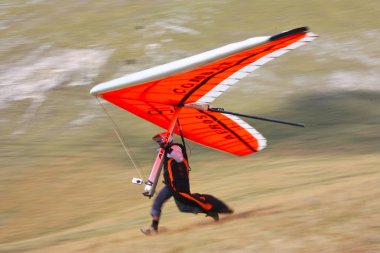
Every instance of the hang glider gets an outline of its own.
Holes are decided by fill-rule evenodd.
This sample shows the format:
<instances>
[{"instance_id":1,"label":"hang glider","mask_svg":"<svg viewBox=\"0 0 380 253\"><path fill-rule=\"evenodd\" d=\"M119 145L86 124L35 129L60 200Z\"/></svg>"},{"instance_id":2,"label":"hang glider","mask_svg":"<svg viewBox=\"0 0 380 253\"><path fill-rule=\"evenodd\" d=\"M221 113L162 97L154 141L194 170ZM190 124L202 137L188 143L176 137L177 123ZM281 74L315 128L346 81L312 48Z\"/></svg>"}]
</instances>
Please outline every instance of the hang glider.
<instances>
[{"instance_id":1,"label":"hang glider","mask_svg":"<svg viewBox=\"0 0 380 253\"><path fill-rule=\"evenodd\" d=\"M247 115L228 112L220 108L213 108L210 103L238 81L268 62L315 39L317 35L311 33L307 27L301 27L271 36L254 37L243 41L231 44L209 51L128 75L98 85L91 89L91 94L102 98L156 125L168 130L168 134L179 133L179 127L175 125L179 122L184 137L193 141L212 148L241 156L247 155L263 149L266 145L266 139L256 130L237 116L248 116ZM287 124L302 126L302 124L251 116L255 118Z\"/></svg>"},{"instance_id":2,"label":"hang glider","mask_svg":"<svg viewBox=\"0 0 380 253\"><path fill-rule=\"evenodd\" d=\"M206 108L215 99L230 87L262 65L287 52L312 41L316 36L305 27L302 27L270 36L256 37L243 41L231 44L193 56L155 67L100 84L93 88L90 93L100 97L130 112L163 128L167 129L174 114L176 107L182 107L179 117L184 137L206 146L238 155L247 155L260 150L266 146L266 139L252 127L237 117L220 112L207 110L198 108ZM174 133L179 134L176 128Z\"/></svg>"}]
</instances>

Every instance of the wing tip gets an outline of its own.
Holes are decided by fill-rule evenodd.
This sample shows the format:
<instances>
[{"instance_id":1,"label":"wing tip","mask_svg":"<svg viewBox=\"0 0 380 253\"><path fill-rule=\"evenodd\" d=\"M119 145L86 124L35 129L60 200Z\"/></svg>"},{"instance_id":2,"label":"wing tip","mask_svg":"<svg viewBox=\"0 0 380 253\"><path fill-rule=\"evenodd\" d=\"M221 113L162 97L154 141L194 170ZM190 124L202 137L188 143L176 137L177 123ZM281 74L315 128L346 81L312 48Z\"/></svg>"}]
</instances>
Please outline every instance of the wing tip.
<instances>
[{"instance_id":1,"label":"wing tip","mask_svg":"<svg viewBox=\"0 0 380 253\"><path fill-rule=\"evenodd\" d=\"M302 33L307 33L309 30L310 29L306 26L302 27L300 27L293 29L289 30L273 35L269 38L270 41L274 41L291 35Z\"/></svg>"}]
</instances>

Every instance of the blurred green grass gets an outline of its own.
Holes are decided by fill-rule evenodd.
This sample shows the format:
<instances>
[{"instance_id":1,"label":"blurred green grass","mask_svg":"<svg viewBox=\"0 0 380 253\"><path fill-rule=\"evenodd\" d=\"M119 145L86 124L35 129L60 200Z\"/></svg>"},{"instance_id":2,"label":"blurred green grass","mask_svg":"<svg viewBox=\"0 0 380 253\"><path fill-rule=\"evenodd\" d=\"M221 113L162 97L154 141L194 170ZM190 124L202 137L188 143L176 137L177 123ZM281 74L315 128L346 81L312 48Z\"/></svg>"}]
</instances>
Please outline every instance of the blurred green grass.
<instances>
[{"instance_id":1,"label":"blurred green grass","mask_svg":"<svg viewBox=\"0 0 380 253\"><path fill-rule=\"evenodd\" d=\"M129 252L139 247L145 253L147 244L160 252L220 252L221 248L233 251L288 252L345 252L351 251L368 252L380 248L376 238L378 226L378 154L380 150L379 119L379 91L375 82L378 65L379 3L375 1L294 1L290 4L282 1L207 1L126 1L5 1L0 7L0 60L2 73L44 45L48 48L41 55L54 53L55 48L113 50L111 56L89 86L60 85L46 93L47 99L42 101L29 119L24 114L36 100L6 101L8 106L0 109L0 159L2 167L0 174L0 251L48 251L51 247L58 252L67 252L66 245L73 247L71 251ZM309 25L312 31L322 36L317 40L268 64L241 82L215 101L215 105L234 111L302 122L307 126L303 129L249 120L268 140L269 146L263 152L241 159L190 143L193 191L215 194L236 208L236 213L219 226L199 221L201 217L184 216L169 202L162 222L169 232L149 241L137 234L139 226L149 223L149 202L141 196L141 187L130 185L130 178L137 175L113 132L111 123L93 97L87 93L93 85L119 76L254 36L266 35L303 25ZM118 125L139 166L147 174L154 158L154 145L149 138L160 129L107 103L106 108ZM334 73L344 73L349 77L332 84ZM169 250L162 238L175 245ZM362 83L373 85L372 89L362 89ZM299 234L304 234L306 239L302 241Z\"/></svg>"}]
</instances>

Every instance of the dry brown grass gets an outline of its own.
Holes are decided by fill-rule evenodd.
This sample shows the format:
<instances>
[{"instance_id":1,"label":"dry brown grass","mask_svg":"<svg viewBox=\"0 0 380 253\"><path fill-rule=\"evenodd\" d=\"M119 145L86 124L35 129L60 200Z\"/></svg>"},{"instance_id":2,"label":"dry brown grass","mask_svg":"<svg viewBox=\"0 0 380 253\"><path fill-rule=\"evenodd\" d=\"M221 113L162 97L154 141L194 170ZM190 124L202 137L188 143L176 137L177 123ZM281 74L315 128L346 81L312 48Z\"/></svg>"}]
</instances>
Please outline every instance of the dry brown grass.
<instances>
[{"instance_id":1,"label":"dry brown grass","mask_svg":"<svg viewBox=\"0 0 380 253\"><path fill-rule=\"evenodd\" d=\"M3 243L0 247L1 251L56 252L223 252L380 252L380 237L378 232L380 227L380 188L380 172L376 166L379 162L377 155L356 156L349 158L343 156L295 157L283 157L271 162L265 154L251 160L244 165L235 159L223 161L226 168L236 167L232 170L221 169L217 172L218 164L211 164L202 171L194 170L192 174L194 191L212 193L229 203L236 210L233 215L223 217L219 223L214 223L200 215L184 214L177 212L175 205L171 202L166 205L161 224L161 233L155 237L145 237L139 231L139 227L150 223L148 213L150 202L140 196L140 189L127 186L116 172L113 176L103 163L90 170L82 169L70 175L59 174L71 165L63 163L54 170L42 170L32 178L24 178L22 186L8 189L12 192L11 198L2 202L2 208L18 204L20 208L13 221L2 228ZM194 162L195 167L201 166Z\"/></svg>"},{"instance_id":2,"label":"dry brown grass","mask_svg":"<svg viewBox=\"0 0 380 253\"><path fill-rule=\"evenodd\" d=\"M141 196L141 188L131 185L129 181L134 172L127 168L121 149L110 129L110 122L103 118L88 94L90 87L65 86L84 77L82 67L72 72L65 70L60 62L41 70L40 76L34 74L31 83L53 82L49 73L63 69L68 81L47 92L46 101L40 104L31 98L18 101L2 99L10 107L1 111L0 128L0 252L277 252L380 252L380 193L379 150L378 69L379 1L293 1L291 5L286 1L187 1L161 1L153 5L148 1L15 1L0 4L1 60L5 95L10 89L21 90L22 80L9 87L10 78L23 77L23 63L42 48L46 49L26 67L45 62L47 56L63 49L94 49L114 52L96 78L85 79L93 84L187 56L253 36L270 34L306 24L322 37L315 42L282 58L243 81L225 97L218 98L215 105L243 112L304 121L308 127L302 131L295 132L279 127L253 123L269 140L271 146L262 153L246 158L236 158L206 150L195 151L192 160L192 189L197 192L211 193L224 200L236 210L233 215L223 217L217 224L204 217L179 213L172 201L165 206L160 236L148 238L139 233L139 228L150 223L148 212L152 202ZM110 110L135 150L139 161L147 160L149 136L153 135L154 129L115 108ZM71 124L87 116L95 118L81 126ZM192 32L177 32L169 27L177 26ZM157 50L146 50L158 44Z\"/></svg>"}]
</instances>

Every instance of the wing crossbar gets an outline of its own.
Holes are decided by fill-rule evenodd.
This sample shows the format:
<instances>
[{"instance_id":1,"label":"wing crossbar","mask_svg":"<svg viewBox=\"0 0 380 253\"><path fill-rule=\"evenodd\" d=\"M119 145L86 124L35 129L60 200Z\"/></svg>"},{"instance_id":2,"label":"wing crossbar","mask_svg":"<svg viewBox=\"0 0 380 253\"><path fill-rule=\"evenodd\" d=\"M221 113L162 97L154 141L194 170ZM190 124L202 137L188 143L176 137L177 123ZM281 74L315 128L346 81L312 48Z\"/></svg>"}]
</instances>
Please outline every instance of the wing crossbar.
<instances>
[{"instance_id":1,"label":"wing crossbar","mask_svg":"<svg viewBox=\"0 0 380 253\"><path fill-rule=\"evenodd\" d=\"M217 108L211 107L207 110L211 111L238 116L254 119L256 119L270 122L284 124L300 127L304 127L306 126L302 123L299 123L282 120L265 117L252 115L243 114L229 111L227 111L222 108Z\"/></svg>"}]
</instances>

